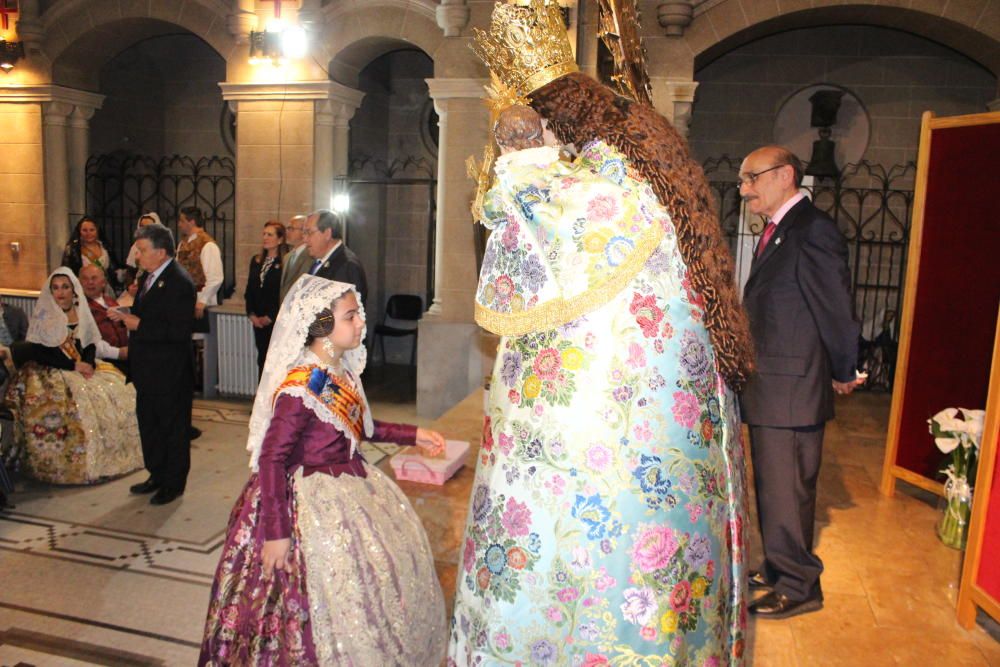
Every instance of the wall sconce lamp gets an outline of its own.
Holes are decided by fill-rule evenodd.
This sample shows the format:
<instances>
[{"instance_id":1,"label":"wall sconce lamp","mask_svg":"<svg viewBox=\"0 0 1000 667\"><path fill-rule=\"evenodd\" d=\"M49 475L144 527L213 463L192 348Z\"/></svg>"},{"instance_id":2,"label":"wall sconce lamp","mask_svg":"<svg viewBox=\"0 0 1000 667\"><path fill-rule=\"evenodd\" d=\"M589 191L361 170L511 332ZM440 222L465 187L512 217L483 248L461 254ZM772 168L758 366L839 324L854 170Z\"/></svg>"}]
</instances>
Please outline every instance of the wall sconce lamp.
<instances>
[{"instance_id":1,"label":"wall sconce lamp","mask_svg":"<svg viewBox=\"0 0 1000 667\"><path fill-rule=\"evenodd\" d=\"M0 38L0 67L5 73L9 73L13 68L16 61L25 57L23 42L9 42Z\"/></svg>"},{"instance_id":2,"label":"wall sconce lamp","mask_svg":"<svg viewBox=\"0 0 1000 667\"><path fill-rule=\"evenodd\" d=\"M264 32L250 31L250 64L270 63L276 66L284 65L291 59L303 58L307 52L307 39L305 30L300 27L294 26L286 27L275 20Z\"/></svg>"}]
</instances>

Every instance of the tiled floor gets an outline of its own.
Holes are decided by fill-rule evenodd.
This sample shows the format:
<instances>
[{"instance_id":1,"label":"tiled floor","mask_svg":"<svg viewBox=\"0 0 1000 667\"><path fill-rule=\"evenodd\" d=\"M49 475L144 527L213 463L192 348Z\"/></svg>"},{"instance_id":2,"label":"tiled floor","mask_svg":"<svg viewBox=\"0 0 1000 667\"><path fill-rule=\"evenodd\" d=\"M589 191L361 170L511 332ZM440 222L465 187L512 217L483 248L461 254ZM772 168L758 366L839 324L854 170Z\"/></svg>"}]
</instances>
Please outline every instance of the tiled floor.
<instances>
[{"instance_id":1,"label":"tiled floor","mask_svg":"<svg viewBox=\"0 0 1000 667\"><path fill-rule=\"evenodd\" d=\"M97 487L62 488L22 483L14 511L0 513L0 665L191 665L196 658L210 582L231 504L246 479L245 428L248 407L244 404L199 404L195 417L205 434L194 444L192 477L182 501L157 509L127 493L127 486L141 479L141 473ZM984 616L975 630L967 632L955 623L953 610L961 555L938 544L932 529L939 513L931 496L904 487L893 499L879 496L878 489L889 397L860 395L840 402L838 420L829 425L820 490L818 551L827 565L823 580L827 606L820 612L784 621L753 623L749 648L754 666L1000 665L1000 630ZM450 601L459 545L473 473L471 466L442 488L403 483L430 536L443 586ZM449 437L479 442L482 396L477 392L434 424ZM412 405L388 402L374 405L375 416L389 420L412 420ZM369 450L375 458L392 452Z\"/></svg>"}]
</instances>

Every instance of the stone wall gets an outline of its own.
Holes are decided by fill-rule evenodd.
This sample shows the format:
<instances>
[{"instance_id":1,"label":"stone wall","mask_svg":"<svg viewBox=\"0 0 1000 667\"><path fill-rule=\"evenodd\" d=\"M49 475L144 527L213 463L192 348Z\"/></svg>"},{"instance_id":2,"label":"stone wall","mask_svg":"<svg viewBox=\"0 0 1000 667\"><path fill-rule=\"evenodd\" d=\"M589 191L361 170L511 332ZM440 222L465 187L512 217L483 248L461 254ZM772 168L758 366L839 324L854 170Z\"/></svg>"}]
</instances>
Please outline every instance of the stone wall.
<instances>
[{"instance_id":1,"label":"stone wall","mask_svg":"<svg viewBox=\"0 0 1000 667\"><path fill-rule=\"evenodd\" d=\"M402 293L420 295L428 308L427 264L432 186L399 184L389 186L355 185L352 190L348 245L357 252L365 264L369 283L368 313L370 322L379 322L390 295ZM436 156L425 144L422 123L426 106L430 103L426 79L433 74L433 62L420 50L400 50L379 57L360 73L359 86L367 95L351 122L351 158L356 162L362 159L369 161L359 171L362 176L384 176L384 166L414 158L424 159L425 169L411 168L398 172L397 177L425 178L436 173ZM386 355L392 363L408 363L411 340L386 340Z\"/></svg>"},{"instance_id":2,"label":"stone wall","mask_svg":"<svg viewBox=\"0 0 1000 667\"><path fill-rule=\"evenodd\" d=\"M107 96L103 107L91 121L91 153L100 154L120 150L157 157L176 154L193 156L232 155L222 139L220 124L223 102L218 83L226 79L226 62L206 43L194 35L168 35L141 42L123 51L101 69L101 93Z\"/></svg>"},{"instance_id":3,"label":"stone wall","mask_svg":"<svg viewBox=\"0 0 1000 667\"><path fill-rule=\"evenodd\" d=\"M3 288L38 290L47 276L47 261L41 109L39 104L16 104L0 103L0 125L5 129L0 135L0 153L5 157L0 163L0 271L4 275ZM11 249L11 242L20 243L20 252L16 256Z\"/></svg>"},{"instance_id":4,"label":"stone wall","mask_svg":"<svg viewBox=\"0 0 1000 667\"><path fill-rule=\"evenodd\" d=\"M984 68L956 52L920 37L887 28L859 26L837 26L794 30L761 39L730 52L696 72L698 85L689 138L693 152L699 160L722 155L742 156L757 146L772 142L775 117L784 99L802 88L813 83L827 83L845 87L856 95L868 111L871 123L871 136L865 159L888 166L916 159L921 113L928 109L941 116L985 112L987 103L996 96L997 79Z\"/></svg>"}]
</instances>

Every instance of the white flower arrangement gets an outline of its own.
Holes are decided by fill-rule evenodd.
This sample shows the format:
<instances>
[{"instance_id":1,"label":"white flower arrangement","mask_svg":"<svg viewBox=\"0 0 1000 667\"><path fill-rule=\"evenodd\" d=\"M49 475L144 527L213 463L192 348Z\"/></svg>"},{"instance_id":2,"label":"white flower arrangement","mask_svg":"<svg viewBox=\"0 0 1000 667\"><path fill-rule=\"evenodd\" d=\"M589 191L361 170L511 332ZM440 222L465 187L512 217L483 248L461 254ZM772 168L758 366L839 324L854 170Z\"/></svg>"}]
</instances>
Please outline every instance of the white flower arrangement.
<instances>
[{"instance_id":1,"label":"white flower arrangement","mask_svg":"<svg viewBox=\"0 0 1000 667\"><path fill-rule=\"evenodd\" d=\"M938 527L938 535L946 545L961 549L965 542L973 489L975 482L977 457L983 430L985 411L962 408L946 408L928 420L929 429L939 450L949 457L943 470L946 480L944 488L947 505L944 516Z\"/></svg>"}]
</instances>

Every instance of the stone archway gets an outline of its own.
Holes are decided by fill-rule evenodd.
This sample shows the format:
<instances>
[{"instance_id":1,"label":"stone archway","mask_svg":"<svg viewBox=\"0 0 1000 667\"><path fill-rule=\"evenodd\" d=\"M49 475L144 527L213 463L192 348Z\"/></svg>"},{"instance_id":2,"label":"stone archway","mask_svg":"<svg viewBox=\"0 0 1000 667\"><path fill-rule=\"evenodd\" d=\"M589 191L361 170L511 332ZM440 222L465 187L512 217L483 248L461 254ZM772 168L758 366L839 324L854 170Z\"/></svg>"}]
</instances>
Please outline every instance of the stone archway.
<instances>
[{"instance_id":1,"label":"stone archway","mask_svg":"<svg viewBox=\"0 0 1000 667\"><path fill-rule=\"evenodd\" d=\"M722 55L752 41L790 29L837 25L870 25L906 31L954 49L996 74L1000 74L1000 7L988 0L970 0L961 3L913 2L914 8L891 6L872 0L859 0L846 5L835 0L814 0L805 8L805 3L745 2L738 0L696 0L683 3L659 3L659 22L666 30L665 34L648 34L644 37L656 108L671 119L682 133L686 133L697 86L695 72Z\"/></svg>"},{"instance_id":2,"label":"stone archway","mask_svg":"<svg viewBox=\"0 0 1000 667\"><path fill-rule=\"evenodd\" d=\"M86 166L92 153L91 128L97 129L95 150L103 153L116 152L155 161L176 153L197 159L203 156L204 136L190 136L186 144L181 135L204 135L211 130L215 146L208 152L226 155L220 132L223 103L217 84L226 77L226 58L235 46L225 27L225 6L213 0L185 0L175 3L99 3L71 0L54 5L40 17L45 37L40 46L49 63L54 101L43 104L42 124L45 137L46 205L50 236L50 254L65 238L68 219L88 212ZM130 233L130 222L115 219L113 239L126 239ZM101 81L109 65L122 82L110 90ZM181 108L177 90L184 90L188 100L199 99L194 108ZM138 76L143 61L152 62L147 71L156 73L158 78ZM61 99L89 95L90 105ZM137 137L161 135L160 142L136 141ZM185 118L168 123L164 110ZM159 101L144 109L139 102L146 97ZM176 141L162 141L163 135L172 135Z\"/></svg>"},{"instance_id":3,"label":"stone archway","mask_svg":"<svg viewBox=\"0 0 1000 667\"><path fill-rule=\"evenodd\" d=\"M720 0L699 13L684 34L683 39L694 58L696 69L738 46L762 37L789 29L835 25L871 25L907 31L947 46L981 64L995 74L1000 74L1000 8L988 0L970 0L960 3L923 2L914 4L927 8L919 9L885 5L873 0L855 2L847 5L830 0L815 0L810 8L782 7L782 3L742 3L737 0Z\"/></svg>"},{"instance_id":4,"label":"stone archway","mask_svg":"<svg viewBox=\"0 0 1000 667\"><path fill-rule=\"evenodd\" d=\"M439 50L445 42L441 30L435 22L434 3L417 0L407 0L402 3L390 0L369 0L362 10L355 5L331 3L324 9L324 30L317 42L322 45L317 60L330 63L330 77L338 82L353 86L361 68L375 58L390 51L406 47L420 49L436 62Z\"/></svg>"},{"instance_id":5,"label":"stone archway","mask_svg":"<svg viewBox=\"0 0 1000 667\"><path fill-rule=\"evenodd\" d=\"M237 46L226 27L226 18L231 8L221 0L179 0L167 3L157 2L138 3L96 2L89 0L69 0L55 5L41 16L45 36L41 46L52 65L52 75L54 83L82 88L93 88L90 71L94 62L102 64L125 48L144 39L181 30L196 35L208 44L225 60L229 60ZM92 66L83 70L79 64Z\"/></svg>"}]
</instances>

